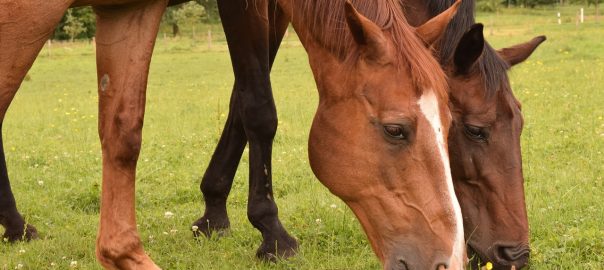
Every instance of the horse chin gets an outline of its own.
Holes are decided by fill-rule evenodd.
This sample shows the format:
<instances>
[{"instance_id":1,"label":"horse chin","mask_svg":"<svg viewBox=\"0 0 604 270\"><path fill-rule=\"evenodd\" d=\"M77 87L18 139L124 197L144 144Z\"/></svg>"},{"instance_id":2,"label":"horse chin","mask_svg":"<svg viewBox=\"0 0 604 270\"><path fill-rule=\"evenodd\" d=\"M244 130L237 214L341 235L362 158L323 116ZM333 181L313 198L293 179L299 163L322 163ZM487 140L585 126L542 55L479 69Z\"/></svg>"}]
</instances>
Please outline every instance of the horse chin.
<instances>
[{"instance_id":1,"label":"horse chin","mask_svg":"<svg viewBox=\"0 0 604 270\"><path fill-rule=\"evenodd\" d=\"M468 243L467 246L467 255L469 259L469 264L471 269L474 270L478 270L488 262L490 262L489 258L485 255L480 253L477 249L472 246L472 243Z\"/></svg>"}]
</instances>

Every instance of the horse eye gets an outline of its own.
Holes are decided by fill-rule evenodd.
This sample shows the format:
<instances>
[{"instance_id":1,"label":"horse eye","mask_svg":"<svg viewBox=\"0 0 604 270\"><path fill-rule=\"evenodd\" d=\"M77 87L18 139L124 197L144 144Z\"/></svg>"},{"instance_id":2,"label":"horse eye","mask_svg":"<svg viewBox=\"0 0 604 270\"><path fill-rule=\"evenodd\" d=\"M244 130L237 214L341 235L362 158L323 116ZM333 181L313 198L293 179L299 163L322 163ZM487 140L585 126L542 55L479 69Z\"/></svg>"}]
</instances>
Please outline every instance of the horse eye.
<instances>
[{"instance_id":1,"label":"horse eye","mask_svg":"<svg viewBox=\"0 0 604 270\"><path fill-rule=\"evenodd\" d=\"M396 125L386 125L385 124L384 129L385 134L392 138L399 140L403 140L407 138L406 137L403 127Z\"/></svg>"},{"instance_id":2,"label":"horse eye","mask_svg":"<svg viewBox=\"0 0 604 270\"><path fill-rule=\"evenodd\" d=\"M488 132L485 128L466 124L464 127L465 134L471 139L483 142L487 140L489 136Z\"/></svg>"}]
</instances>

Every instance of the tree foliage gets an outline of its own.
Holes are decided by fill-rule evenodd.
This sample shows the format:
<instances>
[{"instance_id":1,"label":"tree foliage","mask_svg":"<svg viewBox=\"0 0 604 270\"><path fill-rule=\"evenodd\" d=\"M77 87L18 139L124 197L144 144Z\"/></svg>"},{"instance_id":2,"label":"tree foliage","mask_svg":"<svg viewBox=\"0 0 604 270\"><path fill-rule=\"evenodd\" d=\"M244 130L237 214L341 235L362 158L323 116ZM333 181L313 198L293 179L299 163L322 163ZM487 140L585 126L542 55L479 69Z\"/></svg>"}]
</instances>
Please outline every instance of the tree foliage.
<instances>
[{"instance_id":1,"label":"tree foliage","mask_svg":"<svg viewBox=\"0 0 604 270\"><path fill-rule=\"evenodd\" d=\"M178 34L180 27L185 25L189 27L200 23L211 24L219 23L220 19L216 0L197 0L167 8L163 19L165 23L172 26L175 33ZM60 40L86 39L90 39L95 36L96 28L96 17L91 7L79 7L69 9L58 24L53 35L53 39Z\"/></svg>"},{"instance_id":2,"label":"tree foliage","mask_svg":"<svg viewBox=\"0 0 604 270\"><path fill-rule=\"evenodd\" d=\"M54 34L53 39L63 40L84 39L90 39L95 36L96 26L96 18L94 13L90 7L82 7L78 8L72 8L67 11L56 28Z\"/></svg>"},{"instance_id":3,"label":"tree foliage","mask_svg":"<svg viewBox=\"0 0 604 270\"><path fill-rule=\"evenodd\" d=\"M194 1L190 1L183 4L168 8L165 13L163 18L164 22L172 26L173 35L175 36L179 34L181 25L187 25L191 26L194 33L195 25L203 22L206 17L206 12L204 6Z\"/></svg>"},{"instance_id":4,"label":"tree foliage","mask_svg":"<svg viewBox=\"0 0 604 270\"><path fill-rule=\"evenodd\" d=\"M80 18L77 17L72 14L72 10L68 10L66 17L65 23L63 27L63 31L67 34L72 42L78 35L84 32L85 32L86 28L84 27L84 23L82 22Z\"/></svg>"}]
</instances>

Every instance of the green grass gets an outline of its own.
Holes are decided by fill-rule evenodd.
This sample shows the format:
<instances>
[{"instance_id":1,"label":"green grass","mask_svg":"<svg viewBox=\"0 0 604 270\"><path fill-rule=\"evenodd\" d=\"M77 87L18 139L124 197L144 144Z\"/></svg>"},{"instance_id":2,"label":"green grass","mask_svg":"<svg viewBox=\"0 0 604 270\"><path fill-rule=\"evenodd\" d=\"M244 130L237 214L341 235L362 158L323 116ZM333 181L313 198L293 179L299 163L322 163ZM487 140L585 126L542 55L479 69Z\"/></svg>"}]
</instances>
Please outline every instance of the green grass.
<instances>
[{"instance_id":1,"label":"green grass","mask_svg":"<svg viewBox=\"0 0 604 270\"><path fill-rule=\"evenodd\" d=\"M379 264L352 213L317 181L309 168L306 149L308 133L317 101L315 86L304 51L292 35L281 50L272 75L279 117L279 131L275 142L273 163L275 196L284 225L301 243L300 254L291 260L274 264L261 263L253 257L262 237L249 223L246 214L248 161L244 154L229 201L229 210L232 226L230 235L222 238L193 240L189 225L201 215L203 205L198 185L215 146L226 117L231 86L233 80L226 46L218 40L209 51L204 41L187 39L159 39L150 74L143 144L138 170L137 191L137 214L140 232L148 253L165 269L380 269ZM527 203L531 228L532 269L604 269L604 202L603 159L604 145L604 22L598 25L592 22L576 27L574 22L556 25L555 9L542 9L528 12L524 10L505 10L497 14L479 14L479 21L485 22L487 38L497 48L528 40L537 35L546 34L548 39L528 61L512 70L511 76L515 93L522 102L526 122L523 137L523 150ZM100 269L94 258L94 243L98 219L100 175L100 145L97 133L97 98L93 47L85 43L67 45L55 44L50 54L44 49L12 104L4 124L4 140L9 172L20 210L39 229L42 239L28 243L0 244L0 269L15 269L20 263L23 269L66 269L74 260L81 269ZM173 218L164 218L166 210L175 213Z\"/></svg>"}]
</instances>

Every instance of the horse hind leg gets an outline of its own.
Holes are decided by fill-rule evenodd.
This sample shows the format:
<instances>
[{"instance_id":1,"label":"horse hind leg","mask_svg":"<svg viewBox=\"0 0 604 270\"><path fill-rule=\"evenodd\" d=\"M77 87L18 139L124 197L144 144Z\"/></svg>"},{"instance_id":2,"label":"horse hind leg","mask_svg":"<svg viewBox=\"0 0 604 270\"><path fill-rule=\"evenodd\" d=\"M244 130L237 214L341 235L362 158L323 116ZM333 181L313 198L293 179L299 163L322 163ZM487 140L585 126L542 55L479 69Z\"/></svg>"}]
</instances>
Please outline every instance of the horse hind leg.
<instances>
[{"instance_id":1,"label":"horse hind leg","mask_svg":"<svg viewBox=\"0 0 604 270\"><path fill-rule=\"evenodd\" d=\"M103 162L100 223L97 237L96 254L98 260L106 269L159 269L144 251L137 229L135 207L135 174L138 157L140 152L145 104L145 94L150 61L161 18L167 4L167 0L142 1L132 5L107 7L101 6L94 7L97 18L97 73L99 85L99 136L101 141Z\"/></svg>"},{"instance_id":2,"label":"horse hind leg","mask_svg":"<svg viewBox=\"0 0 604 270\"><path fill-rule=\"evenodd\" d=\"M248 8L245 2L221 0L218 4L231 56L236 82L234 92L239 103L237 107L250 148L249 155L250 165L248 204L248 218L254 227L262 233L263 241L256 255L263 259L274 260L278 258L292 256L296 252L298 245L296 240L288 234L278 217L278 209L273 197L271 164L272 154L272 146L277 127L277 115L270 82L270 61L275 58L271 55L271 40L276 43L280 38L270 38L270 28L269 5L268 1L254 1L255 8ZM273 44L274 51L279 46Z\"/></svg>"},{"instance_id":3,"label":"horse hind leg","mask_svg":"<svg viewBox=\"0 0 604 270\"><path fill-rule=\"evenodd\" d=\"M205 202L205 210L204 215L193 224L194 232L194 236L198 237L202 234L208 237L214 232L221 233L229 228L230 224L227 213L226 204L227 198L230 192L234 177L245 146L247 142L246 136L239 110L242 104L238 97L236 89L243 87L235 83L231 97L229 112L220 140L215 150L209 165L204 175L200 186ZM287 28L289 22L282 12L273 6L269 6L269 42L270 46L269 57L269 64L272 66L279 46Z\"/></svg>"},{"instance_id":4,"label":"horse hind leg","mask_svg":"<svg viewBox=\"0 0 604 270\"><path fill-rule=\"evenodd\" d=\"M227 120L217 147L212 157L209 165L202 179L200 186L205 203L205 211L203 216L193 223L193 233L196 238L202 234L209 237L214 233L223 234L230 226L226 206L227 198L230 192L235 174L247 141L241 120L238 110L239 103L233 89L230 104L230 108Z\"/></svg>"},{"instance_id":5,"label":"horse hind leg","mask_svg":"<svg viewBox=\"0 0 604 270\"><path fill-rule=\"evenodd\" d=\"M27 223L17 209L15 200L11 189L7 171L2 140L1 123L0 124L0 224L6 228L5 232L2 237L10 242L21 240L30 240L38 238L37 231L33 225Z\"/></svg>"},{"instance_id":6,"label":"horse hind leg","mask_svg":"<svg viewBox=\"0 0 604 270\"><path fill-rule=\"evenodd\" d=\"M3 238L12 241L33 239L37 237L37 231L32 225L27 224L18 210L10 185L4 153L1 128L7 110L28 71L45 42L51 35L54 28L69 5L67 1L44 1L40 2L24 1L12 1L0 1L0 224L6 228Z\"/></svg>"}]
</instances>

